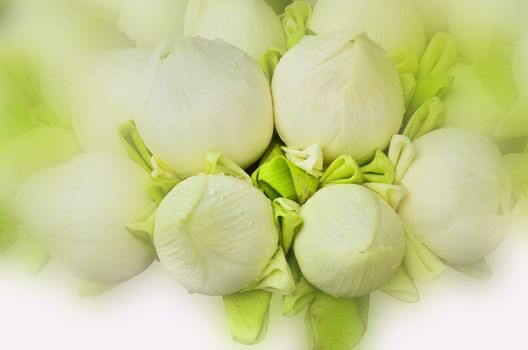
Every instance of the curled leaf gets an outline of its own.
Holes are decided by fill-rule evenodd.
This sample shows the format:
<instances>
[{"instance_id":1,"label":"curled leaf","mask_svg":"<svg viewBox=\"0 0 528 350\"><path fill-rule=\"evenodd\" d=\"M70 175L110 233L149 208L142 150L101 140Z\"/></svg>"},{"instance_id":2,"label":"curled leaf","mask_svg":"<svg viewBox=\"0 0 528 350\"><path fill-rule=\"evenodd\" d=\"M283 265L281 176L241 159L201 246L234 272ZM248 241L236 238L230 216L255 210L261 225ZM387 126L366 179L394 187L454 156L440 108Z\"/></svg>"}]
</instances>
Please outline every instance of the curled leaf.
<instances>
[{"instance_id":1,"label":"curled leaf","mask_svg":"<svg viewBox=\"0 0 528 350\"><path fill-rule=\"evenodd\" d=\"M398 271L394 278L385 285L381 290L381 291L390 296L403 302L410 303L418 302L420 298L418 291L414 282L409 276L402 266Z\"/></svg>"},{"instance_id":2,"label":"curled leaf","mask_svg":"<svg viewBox=\"0 0 528 350\"><path fill-rule=\"evenodd\" d=\"M437 97L434 97L429 100L420 106L412 116L404 129L403 134L413 140L414 140L427 133L437 128L442 125L445 113L445 107L443 102Z\"/></svg>"},{"instance_id":3,"label":"curled leaf","mask_svg":"<svg viewBox=\"0 0 528 350\"><path fill-rule=\"evenodd\" d=\"M228 157L218 152L211 152L207 154L206 159L205 172L211 175L222 174L235 177L243 180L251 184L251 178L238 164Z\"/></svg>"},{"instance_id":4,"label":"curled leaf","mask_svg":"<svg viewBox=\"0 0 528 350\"><path fill-rule=\"evenodd\" d=\"M259 59L259 63L264 74L270 83L271 82L274 74L275 68L284 54L285 53L283 49L274 47L267 50Z\"/></svg>"},{"instance_id":5,"label":"curled leaf","mask_svg":"<svg viewBox=\"0 0 528 350\"><path fill-rule=\"evenodd\" d=\"M392 138L388 153L388 157L390 161L394 164L395 170L395 183L399 183L402 179L405 173L415 158L416 157L416 153L411 140L407 136L401 135L396 135Z\"/></svg>"},{"instance_id":6,"label":"curled leaf","mask_svg":"<svg viewBox=\"0 0 528 350\"><path fill-rule=\"evenodd\" d=\"M119 132L121 140L124 146L129 157L148 172L150 172L154 169L151 163L152 154L145 145L138 132L133 119L120 126Z\"/></svg>"},{"instance_id":7,"label":"curled leaf","mask_svg":"<svg viewBox=\"0 0 528 350\"><path fill-rule=\"evenodd\" d=\"M311 33L307 26L312 14L312 7L307 1L300 0L294 2L285 8L282 18L282 23L287 39L287 47L288 49L296 45L306 35Z\"/></svg>"},{"instance_id":8,"label":"curled leaf","mask_svg":"<svg viewBox=\"0 0 528 350\"><path fill-rule=\"evenodd\" d=\"M411 278L420 281L428 281L435 280L443 274L445 270L445 266L439 258L435 255L408 229L405 230L406 242L406 249L402 264Z\"/></svg>"},{"instance_id":9,"label":"curled leaf","mask_svg":"<svg viewBox=\"0 0 528 350\"><path fill-rule=\"evenodd\" d=\"M294 239L303 222L303 220L299 213L300 207L298 203L285 198L279 198L274 200L272 204L274 212L275 223L279 230L280 243L284 252L288 254Z\"/></svg>"}]
</instances>

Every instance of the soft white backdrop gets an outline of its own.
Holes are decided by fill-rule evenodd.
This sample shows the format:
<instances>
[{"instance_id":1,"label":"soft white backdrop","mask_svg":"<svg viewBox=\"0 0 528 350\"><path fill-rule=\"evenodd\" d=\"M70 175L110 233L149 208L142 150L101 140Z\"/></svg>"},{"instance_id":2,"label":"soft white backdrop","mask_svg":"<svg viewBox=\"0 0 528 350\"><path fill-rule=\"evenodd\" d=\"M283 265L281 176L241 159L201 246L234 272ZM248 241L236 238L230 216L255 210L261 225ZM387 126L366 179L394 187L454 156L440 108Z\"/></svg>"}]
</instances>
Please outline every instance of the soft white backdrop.
<instances>
[{"instance_id":1,"label":"soft white backdrop","mask_svg":"<svg viewBox=\"0 0 528 350\"><path fill-rule=\"evenodd\" d=\"M0 269L0 348L12 350L24 349L71 349L82 350L131 349L240 350L249 348L234 343L230 340L220 299L188 294L168 278L158 266L154 266L145 274L97 299L79 299L74 292L73 281L68 280L52 265L37 277L25 276L12 265L3 265ZM451 271L438 282L421 284L422 302L412 305L402 304L378 293L372 297L369 331L361 345L360 350L397 350L401 349L456 350L476 349L483 350L528 350L528 237L513 235L488 259L494 271L493 280L486 282L475 281ZM303 315L291 320L281 318L275 308L266 342L248 349L261 350L304 350Z\"/></svg>"}]
</instances>

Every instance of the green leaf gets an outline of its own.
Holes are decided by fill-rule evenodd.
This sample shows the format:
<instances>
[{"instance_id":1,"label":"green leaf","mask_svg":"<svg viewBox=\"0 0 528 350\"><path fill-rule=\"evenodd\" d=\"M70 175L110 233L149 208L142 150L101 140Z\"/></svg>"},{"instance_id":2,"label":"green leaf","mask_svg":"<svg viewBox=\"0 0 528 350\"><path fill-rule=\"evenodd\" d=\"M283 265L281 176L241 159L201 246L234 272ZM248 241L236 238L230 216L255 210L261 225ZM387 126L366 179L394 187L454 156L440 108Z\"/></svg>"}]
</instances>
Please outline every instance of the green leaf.
<instances>
[{"instance_id":1,"label":"green leaf","mask_svg":"<svg viewBox=\"0 0 528 350\"><path fill-rule=\"evenodd\" d=\"M443 122L445 114L445 105L438 97L434 97L429 100L420 106L412 116L404 129L403 134L413 140L414 140L427 133L441 126Z\"/></svg>"},{"instance_id":2,"label":"green leaf","mask_svg":"<svg viewBox=\"0 0 528 350\"><path fill-rule=\"evenodd\" d=\"M319 185L319 180L293 164L285 157L282 151L279 153L274 147L271 154L265 162L253 173L252 178L254 185L265 193L267 197L273 200L279 198L286 198L302 204L316 192Z\"/></svg>"},{"instance_id":3,"label":"green leaf","mask_svg":"<svg viewBox=\"0 0 528 350\"><path fill-rule=\"evenodd\" d=\"M147 185L147 189L150 197L154 200L156 204L160 204L161 202L166 196L175 186L181 182L181 180L177 178L168 178L170 179L162 178L157 178L151 177Z\"/></svg>"},{"instance_id":4,"label":"green leaf","mask_svg":"<svg viewBox=\"0 0 528 350\"><path fill-rule=\"evenodd\" d=\"M152 153L148 149L144 143L135 125L134 121L131 120L121 125L119 131L121 140L124 146L129 157L147 171L150 172L154 169L151 163Z\"/></svg>"},{"instance_id":5,"label":"green leaf","mask_svg":"<svg viewBox=\"0 0 528 350\"><path fill-rule=\"evenodd\" d=\"M418 80L417 82L415 91L406 113L406 118L407 120L422 106L430 100L435 97L442 98L451 87L454 80L452 76L445 74Z\"/></svg>"},{"instance_id":6,"label":"green leaf","mask_svg":"<svg viewBox=\"0 0 528 350\"><path fill-rule=\"evenodd\" d=\"M359 343L366 331L368 319L368 308L369 296L355 299L341 298L334 298L324 293L320 292L308 309L306 317L306 324L309 340L312 345L312 349L323 350L349 350Z\"/></svg>"},{"instance_id":7,"label":"green leaf","mask_svg":"<svg viewBox=\"0 0 528 350\"><path fill-rule=\"evenodd\" d=\"M384 152L378 149L375 153L374 158L369 162L361 167L361 171L363 175L366 182L373 182L380 183L393 184L395 180L395 169L393 164Z\"/></svg>"},{"instance_id":8,"label":"green leaf","mask_svg":"<svg viewBox=\"0 0 528 350\"><path fill-rule=\"evenodd\" d=\"M359 166L355 160L351 156L347 155L343 155L334 160L330 165L323 174L320 180L322 185L325 186L336 184L359 184L364 183L365 179L361 170Z\"/></svg>"},{"instance_id":9,"label":"green leaf","mask_svg":"<svg viewBox=\"0 0 528 350\"><path fill-rule=\"evenodd\" d=\"M397 210L401 202L407 194L406 190L402 186L384 183L365 183L362 185L375 192L383 198L393 209Z\"/></svg>"},{"instance_id":10,"label":"green leaf","mask_svg":"<svg viewBox=\"0 0 528 350\"><path fill-rule=\"evenodd\" d=\"M285 8L282 18L283 27L286 34L287 42L287 48L289 49L297 44L305 36L312 33L307 27L307 26L312 14L312 7L307 1L300 0L294 2Z\"/></svg>"},{"instance_id":11,"label":"green leaf","mask_svg":"<svg viewBox=\"0 0 528 350\"><path fill-rule=\"evenodd\" d=\"M131 222L126 225L126 229L151 252L152 256L157 259L157 253L154 247L153 239L156 215L156 206L148 209L145 214L144 217L136 221Z\"/></svg>"},{"instance_id":12,"label":"green leaf","mask_svg":"<svg viewBox=\"0 0 528 350\"><path fill-rule=\"evenodd\" d=\"M404 103L406 108L409 106L413 98L414 94L416 90L416 85L417 85L415 76L414 75L409 73L404 73L406 74L400 74L400 80L402 87L404 98Z\"/></svg>"},{"instance_id":13,"label":"green leaf","mask_svg":"<svg viewBox=\"0 0 528 350\"><path fill-rule=\"evenodd\" d=\"M221 174L238 178L243 180L251 184L251 178L238 164L228 157L219 152L209 152L206 157L205 172L210 175Z\"/></svg>"},{"instance_id":14,"label":"green leaf","mask_svg":"<svg viewBox=\"0 0 528 350\"><path fill-rule=\"evenodd\" d=\"M314 301L318 292L306 279L302 278L297 282L294 293L291 295L287 295L283 296L282 309L282 314L287 317L292 317L296 315Z\"/></svg>"},{"instance_id":15,"label":"green leaf","mask_svg":"<svg viewBox=\"0 0 528 350\"><path fill-rule=\"evenodd\" d=\"M316 296L319 291L314 287L303 277L299 266L293 254L289 259L290 270L295 281L295 291L290 295L284 295L282 302L282 314L287 317L295 316L311 303L314 301Z\"/></svg>"},{"instance_id":16,"label":"green leaf","mask_svg":"<svg viewBox=\"0 0 528 350\"><path fill-rule=\"evenodd\" d=\"M285 253L288 254L297 233L301 227L304 219L300 215L300 204L285 198L277 198L272 203L275 223L279 230L280 245Z\"/></svg>"},{"instance_id":17,"label":"green leaf","mask_svg":"<svg viewBox=\"0 0 528 350\"><path fill-rule=\"evenodd\" d=\"M275 69L285 52L282 48L270 48L261 56L259 60L259 64L264 74L270 83L271 83L274 73Z\"/></svg>"},{"instance_id":18,"label":"green leaf","mask_svg":"<svg viewBox=\"0 0 528 350\"><path fill-rule=\"evenodd\" d=\"M393 164L381 150L377 150L374 154L373 158L367 161L364 165L360 166L351 156L347 155L340 156L333 162L329 166L320 179L322 185L325 186L336 184L361 184L365 182L394 183L395 179L395 169Z\"/></svg>"},{"instance_id":19,"label":"green leaf","mask_svg":"<svg viewBox=\"0 0 528 350\"><path fill-rule=\"evenodd\" d=\"M234 340L240 343L250 345L261 342L265 337L267 330L269 318L270 305L272 293L259 290L253 290L255 291L243 292L225 296L223 298L225 309L227 313L229 327Z\"/></svg>"},{"instance_id":20,"label":"green leaf","mask_svg":"<svg viewBox=\"0 0 528 350\"><path fill-rule=\"evenodd\" d=\"M431 40L420 60L417 73L417 78L420 80L428 77L432 77L444 75L455 62L458 57L458 51L453 38L448 33L437 33Z\"/></svg>"},{"instance_id":21,"label":"green leaf","mask_svg":"<svg viewBox=\"0 0 528 350\"><path fill-rule=\"evenodd\" d=\"M398 271L394 278L385 285L381 290L383 292L389 295L394 298L399 300L403 302L410 303L418 302L420 298L418 291L414 282L409 276L402 266Z\"/></svg>"},{"instance_id":22,"label":"green leaf","mask_svg":"<svg viewBox=\"0 0 528 350\"><path fill-rule=\"evenodd\" d=\"M418 67L418 57L414 54L410 53L407 49L401 48L393 52L390 56L391 60L395 63L397 70L400 75L409 74L413 76L416 74Z\"/></svg>"},{"instance_id":23,"label":"green leaf","mask_svg":"<svg viewBox=\"0 0 528 350\"><path fill-rule=\"evenodd\" d=\"M435 255L407 228L405 229L406 249L402 264L408 274L412 279L420 281L428 281L435 280L443 274L445 270L445 266L439 258Z\"/></svg>"},{"instance_id":24,"label":"green leaf","mask_svg":"<svg viewBox=\"0 0 528 350\"><path fill-rule=\"evenodd\" d=\"M272 292L278 292L287 295L292 294L295 290L295 283L283 250L279 248L269 264L264 271L256 284L250 287L252 289L257 289Z\"/></svg>"},{"instance_id":25,"label":"green leaf","mask_svg":"<svg viewBox=\"0 0 528 350\"><path fill-rule=\"evenodd\" d=\"M395 168L395 183L399 183L401 181L407 170L414 160L416 156L416 152L413 145L411 140L407 136L401 135L395 135L391 140L388 152L388 157L391 162Z\"/></svg>"},{"instance_id":26,"label":"green leaf","mask_svg":"<svg viewBox=\"0 0 528 350\"><path fill-rule=\"evenodd\" d=\"M472 264L466 265L460 266L462 265L448 265L455 270L473 278L486 281L492 277L492 273L491 269L487 263L484 259L479 261Z\"/></svg>"}]
</instances>

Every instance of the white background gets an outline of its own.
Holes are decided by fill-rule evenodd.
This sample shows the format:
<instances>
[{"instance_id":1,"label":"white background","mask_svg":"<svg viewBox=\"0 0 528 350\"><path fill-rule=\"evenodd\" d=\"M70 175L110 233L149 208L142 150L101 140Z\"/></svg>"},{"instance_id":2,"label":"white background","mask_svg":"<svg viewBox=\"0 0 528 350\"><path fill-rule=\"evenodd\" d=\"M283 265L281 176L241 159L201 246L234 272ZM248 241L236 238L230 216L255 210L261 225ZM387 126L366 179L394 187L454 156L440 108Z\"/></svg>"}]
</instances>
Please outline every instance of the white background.
<instances>
[{"instance_id":1,"label":"white background","mask_svg":"<svg viewBox=\"0 0 528 350\"><path fill-rule=\"evenodd\" d=\"M99 298L79 300L71 283L51 265L39 276L27 276L8 264L0 267L0 348L12 350L24 349L71 349L82 350L131 349L240 350L244 349L265 350L305 350L303 331L303 315L291 320L282 318L275 308L266 342L250 348L231 342L226 324L220 299L188 294L165 275L159 266L155 265L146 273ZM528 350L528 238L514 234L488 259L494 271L493 279L487 282L475 281L450 270L440 281L419 284L423 301L411 305L400 303L378 293L372 297L369 329L360 350L397 350L401 349L456 350L476 349L483 350Z\"/></svg>"}]
</instances>

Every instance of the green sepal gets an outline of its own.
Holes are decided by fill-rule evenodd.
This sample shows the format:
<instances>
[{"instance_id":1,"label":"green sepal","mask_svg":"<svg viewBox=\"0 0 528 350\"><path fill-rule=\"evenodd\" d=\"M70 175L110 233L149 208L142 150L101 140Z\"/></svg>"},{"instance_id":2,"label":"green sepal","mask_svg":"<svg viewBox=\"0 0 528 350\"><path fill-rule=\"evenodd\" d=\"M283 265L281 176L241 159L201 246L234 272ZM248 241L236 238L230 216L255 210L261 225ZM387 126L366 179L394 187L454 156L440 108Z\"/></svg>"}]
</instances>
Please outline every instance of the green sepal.
<instances>
[{"instance_id":1,"label":"green sepal","mask_svg":"<svg viewBox=\"0 0 528 350\"><path fill-rule=\"evenodd\" d=\"M411 279L421 281L430 281L438 279L445 272L445 266L442 261L427 248L418 238L418 237L407 228L405 228L405 243L406 248L402 264Z\"/></svg>"},{"instance_id":2,"label":"green sepal","mask_svg":"<svg viewBox=\"0 0 528 350\"><path fill-rule=\"evenodd\" d=\"M139 133L133 120L131 120L122 124L119 129L119 133L121 141L129 157L133 160L139 165L147 171L150 172L154 169L151 163L152 153L148 149L144 143Z\"/></svg>"},{"instance_id":3,"label":"green sepal","mask_svg":"<svg viewBox=\"0 0 528 350\"><path fill-rule=\"evenodd\" d=\"M259 167L252 175L253 184L258 188L265 193L266 196L272 200L279 198L286 198L302 204L317 191L319 184L319 180L293 164L286 158L282 150L277 150L277 144L271 150L267 160L259 166Z\"/></svg>"},{"instance_id":4,"label":"green sepal","mask_svg":"<svg viewBox=\"0 0 528 350\"><path fill-rule=\"evenodd\" d=\"M158 259L157 253L153 242L155 223L157 206L153 206L147 210L143 216L143 217L136 221L131 222L126 225L126 228L132 236L138 240L152 255L154 257Z\"/></svg>"},{"instance_id":5,"label":"green sepal","mask_svg":"<svg viewBox=\"0 0 528 350\"><path fill-rule=\"evenodd\" d=\"M181 182L181 180L177 178L157 178L151 177L147 184L147 190L150 196L156 204L160 204L161 202L166 196L175 186Z\"/></svg>"},{"instance_id":6,"label":"green sepal","mask_svg":"<svg viewBox=\"0 0 528 350\"><path fill-rule=\"evenodd\" d=\"M295 291L291 295L287 295L283 296L282 307L282 314L287 317L293 317L299 313L315 300L316 296L318 292L306 279L302 278L296 283Z\"/></svg>"},{"instance_id":7,"label":"green sepal","mask_svg":"<svg viewBox=\"0 0 528 350\"><path fill-rule=\"evenodd\" d=\"M115 288L116 285L101 284L96 282L93 282L85 280L80 280L78 288L78 295L81 297L86 298L99 296L112 289Z\"/></svg>"},{"instance_id":8,"label":"green sepal","mask_svg":"<svg viewBox=\"0 0 528 350\"><path fill-rule=\"evenodd\" d=\"M270 292L277 292L281 294L288 295L292 294L295 290L295 284L293 276L287 261L283 249L279 248L269 264L261 275L258 281L248 289L254 290L252 289L264 290Z\"/></svg>"},{"instance_id":9,"label":"green sepal","mask_svg":"<svg viewBox=\"0 0 528 350\"><path fill-rule=\"evenodd\" d=\"M323 174L320 179L322 185L325 186L337 184L359 184L364 183L365 179L359 165L357 163L352 156L348 155L342 155L332 162Z\"/></svg>"},{"instance_id":10,"label":"green sepal","mask_svg":"<svg viewBox=\"0 0 528 350\"><path fill-rule=\"evenodd\" d=\"M361 166L349 155L344 155L339 157L333 162L330 165L320 178L321 184L325 186L337 184L361 184L365 182L394 183L395 179L395 170L393 164L381 150L377 150L371 159Z\"/></svg>"},{"instance_id":11,"label":"green sepal","mask_svg":"<svg viewBox=\"0 0 528 350\"><path fill-rule=\"evenodd\" d=\"M400 74L400 80L404 97L404 104L406 108L409 106L412 100L415 93L417 84L416 79L414 75L409 73L404 73L406 74Z\"/></svg>"},{"instance_id":12,"label":"green sepal","mask_svg":"<svg viewBox=\"0 0 528 350\"><path fill-rule=\"evenodd\" d=\"M293 254L289 259L290 269L295 282L295 291L290 295L284 295L282 302L282 314L287 317L292 317L296 315L304 309L315 300L316 296L319 291L308 282L303 276L299 266Z\"/></svg>"},{"instance_id":13,"label":"green sepal","mask_svg":"<svg viewBox=\"0 0 528 350\"><path fill-rule=\"evenodd\" d=\"M269 49L260 57L258 62L264 74L270 83L271 83L274 73L275 69L285 52L286 51L280 48L274 47Z\"/></svg>"},{"instance_id":14,"label":"green sepal","mask_svg":"<svg viewBox=\"0 0 528 350\"><path fill-rule=\"evenodd\" d=\"M484 259L479 261L472 264L464 265L448 265L453 269L470 277L480 280L486 281L492 278L492 270Z\"/></svg>"},{"instance_id":15,"label":"green sepal","mask_svg":"<svg viewBox=\"0 0 528 350\"><path fill-rule=\"evenodd\" d=\"M277 198L272 203L275 224L279 231L279 242L285 254L288 254L298 231L302 227L303 219L300 215L300 205L294 201L284 198Z\"/></svg>"},{"instance_id":16,"label":"green sepal","mask_svg":"<svg viewBox=\"0 0 528 350\"><path fill-rule=\"evenodd\" d=\"M378 149L375 153L373 158L368 162L364 165L361 166L361 171L363 174L365 182L373 182L380 183L393 184L395 180L395 169L393 164L386 155L383 151Z\"/></svg>"},{"instance_id":17,"label":"green sepal","mask_svg":"<svg viewBox=\"0 0 528 350\"><path fill-rule=\"evenodd\" d=\"M401 48L391 53L390 57L396 66L397 70L400 75L405 74L410 74L415 76L418 68L418 57L414 54L410 53L407 49Z\"/></svg>"},{"instance_id":18,"label":"green sepal","mask_svg":"<svg viewBox=\"0 0 528 350\"><path fill-rule=\"evenodd\" d=\"M250 177L238 164L228 157L223 154L219 152L209 152L206 157L205 172L210 175L221 174L238 178L250 183L252 182Z\"/></svg>"},{"instance_id":19,"label":"green sepal","mask_svg":"<svg viewBox=\"0 0 528 350\"><path fill-rule=\"evenodd\" d=\"M349 350L358 344L363 337L367 328L368 318L369 298L368 296L355 299L345 298L334 298L320 291L308 308L306 316L306 325L309 341L312 349L325 350Z\"/></svg>"},{"instance_id":20,"label":"green sepal","mask_svg":"<svg viewBox=\"0 0 528 350\"><path fill-rule=\"evenodd\" d=\"M434 97L442 98L452 85L454 79L448 73L449 69L456 61L458 57L458 51L453 39L449 34L443 33L438 33L431 40L419 62L416 77L416 87L412 98L407 108L406 117L407 120L425 103Z\"/></svg>"},{"instance_id":21,"label":"green sepal","mask_svg":"<svg viewBox=\"0 0 528 350\"><path fill-rule=\"evenodd\" d=\"M404 198L407 194L407 192L402 186L391 184L383 183L379 183L373 182L375 183L364 183L363 185L376 193L386 201L394 210L398 209L400 204Z\"/></svg>"},{"instance_id":22,"label":"green sepal","mask_svg":"<svg viewBox=\"0 0 528 350\"><path fill-rule=\"evenodd\" d=\"M381 289L382 292L396 299L406 303L414 303L420 301L420 297L415 283L409 276L402 266L397 272L395 276Z\"/></svg>"},{"instance_id":23,"label":"green sepal","mask_svg":"<svg viewBox=\"0 0 528 350\"><path fill-rule=\"evenodd\" d=\"M403 134L413 140L414 140L439 127L443 124L445 113L445 104L437 97L433 97L419 107L409 120L403 132Z\"/></svg>"},{"instance_id":24,"label":"green sepal","mask_svg":"<svg viewBox=\"0 0 528 350\"><path fill-rule=\"evenodd\" d=\"M454 40L448 33L438 33L432 38L420 60L418 67L417 76L418 80L424 79L428 77L432 77L444 75L456 61L458 57L458 50Z\"/></svg>"},{"instance_id":25,"label":"green sepal","mask_svg":"<svg viewBox=\"0 0 528 350\"><path fill-rule=\"evenodd\" d=\"M388 157L391 162L394 166L395 170L395 183L399 183L403 178L407 170L410 166L414 160L416 156L416 152L413 145L411 140L407 136L401 135L395 135L391 140L388 152Z\"/></svg>"},{"instance_id":26,"label":"green sepal","mask_svg":"<svg viewBox=\"0 0 528 350\"><path fill-rule=\"evenodd\" d=\"M260 290L252 290L254 291L242 292L223 297L224 305L227 315L229 327L234 340L240 343L250 345L256 344L262 341L266 335L269 319L270 305L272 293Z\"/></svg>"},{"instance_id":27,"label":"green sepal","mask_svg":"<svg viewBox=\"0 0 528 350\"><path fill-rule=\"evenodd\" d=\"M452 86L454 79L452 76L446 74L438 76L430 77L417 81L415 90L412 99L406 112L406 118L407 120L425 103L435 97L442 98Z\"/></svg>"},{"instance_id":28,"label":"green sepal","mask_svg":"<svg viewBox=\"0 0 528 350\"><path fill-rule=\"evenodd\" d=\"M306 27L312 15L312 7L306 0L296 0L284 9L284 13L282 16L282 22L287 41L287 48L289 49L299 43L304 36L313 33Z\"/></svg>"}]
</instances>

